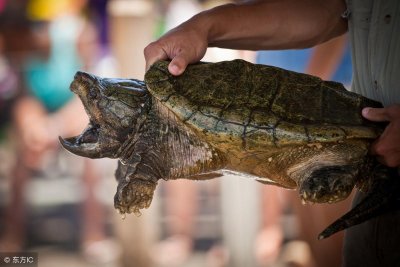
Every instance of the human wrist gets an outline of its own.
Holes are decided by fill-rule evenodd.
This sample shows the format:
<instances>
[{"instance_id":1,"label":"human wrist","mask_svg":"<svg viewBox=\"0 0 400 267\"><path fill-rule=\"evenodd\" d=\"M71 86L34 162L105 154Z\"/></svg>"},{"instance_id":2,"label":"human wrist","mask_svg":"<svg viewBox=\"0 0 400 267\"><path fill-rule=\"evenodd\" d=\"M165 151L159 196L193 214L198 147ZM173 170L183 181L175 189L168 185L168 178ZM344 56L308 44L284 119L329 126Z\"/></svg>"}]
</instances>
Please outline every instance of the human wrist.
<instances>
[{"instance_id":1,"label":"human wrist","mask_svg":"<svg viewBox=\"0 0 400 267\"><path fill-rule=\"evenodd\" d=\"M212 39L214 35L213 30L215 27L213 24L217 23L214 20L211 12L208 12L211 10L206 10L195 15L187 21L183 23L180 27L184 28L188 31L195 33L198 37L199 35L199 39L204 40L208 45Z\"/></svg>"},{"instance_id":2,"label":"human wrist","mask_svg":"<svg viewBox=\"0 0 400 267\"><path fill-rule=\"evenodd\" d=\"M236 4L226 4L209 9L199 13L195 15L190 19L182 25L182 26L195 31L197 35L201 36L207 43L209 47L215 46L215 42L217 42L224 34L226 22L225 16L225 12Z\"/></svg>"}]
</instances>

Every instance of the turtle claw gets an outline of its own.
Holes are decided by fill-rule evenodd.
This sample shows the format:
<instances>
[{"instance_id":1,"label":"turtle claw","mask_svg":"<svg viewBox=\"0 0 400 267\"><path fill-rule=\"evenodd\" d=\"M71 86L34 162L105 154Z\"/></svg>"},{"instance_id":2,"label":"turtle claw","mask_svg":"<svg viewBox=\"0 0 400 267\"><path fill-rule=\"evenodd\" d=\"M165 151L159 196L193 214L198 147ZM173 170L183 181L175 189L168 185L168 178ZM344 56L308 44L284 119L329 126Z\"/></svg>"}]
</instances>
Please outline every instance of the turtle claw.
<instances>
[{"instance_id":1,"label":"turtle claw","mask_svg":"<svg viewBox=\"0 0 400 267\"><path fill-rule=\"evenodd\" d=\"M307 202L318 203L332 203L340 201L346 198L351 192L355 183L355 174L352 172L353 166L326 166L312 172L310 176L303 180L299 188L301 197Z\"/></svg>"},{"instance_id":2,"label":"turtle claw","mask_svg":"<svg viewBox=\"0 0 400 267\"><path fill-rule=\"evenodd\" d=\"M328 237L340 231L364 222L385 213L400 210L400 178L397 174L395 169L385 176L376 179L370 191L362 201L351 210L340 218L327 227L324 231L319 234L318 239L320 240Z\"/></svg>"}]
</instances>

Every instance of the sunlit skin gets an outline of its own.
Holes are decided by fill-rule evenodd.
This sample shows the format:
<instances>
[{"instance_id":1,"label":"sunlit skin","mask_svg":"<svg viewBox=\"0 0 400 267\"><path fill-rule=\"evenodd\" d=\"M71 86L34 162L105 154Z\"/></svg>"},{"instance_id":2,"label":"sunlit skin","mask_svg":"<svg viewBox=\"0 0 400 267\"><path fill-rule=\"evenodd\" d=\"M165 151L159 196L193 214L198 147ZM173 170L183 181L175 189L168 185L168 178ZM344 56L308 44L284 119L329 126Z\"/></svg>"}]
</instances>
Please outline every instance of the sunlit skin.
<instances>
[{"instance_id":1,"label":"sunlit skin","mask_svg":"<svg viewBox=\"0 0 400 267\"><path fill-rule=\"evenodd\" d=\"M365 108L362 110L362 114L366 119L377 122L389 122L389 123L379 138L375 141L371 147L370 153L376 156L379 161L384 164L390 167L400 167L400 104L396 104L383 108Z\"/></svg>"}]
</instances>

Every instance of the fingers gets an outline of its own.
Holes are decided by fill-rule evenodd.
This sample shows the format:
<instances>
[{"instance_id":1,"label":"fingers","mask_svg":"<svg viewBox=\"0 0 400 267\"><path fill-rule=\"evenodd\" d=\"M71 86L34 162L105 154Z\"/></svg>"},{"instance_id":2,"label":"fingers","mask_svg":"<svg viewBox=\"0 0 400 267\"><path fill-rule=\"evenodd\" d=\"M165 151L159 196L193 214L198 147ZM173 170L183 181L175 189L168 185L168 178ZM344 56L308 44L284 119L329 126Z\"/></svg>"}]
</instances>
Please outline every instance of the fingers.
<instances>
[{"instance_id":1,"label":"fingers","mask_svg":"<svg viewBox=\"0 0 400 267\"><path fill-rule=\"evenodd\" d=\"M164 60L168 59L168 56L164 49L156 42L153 42L146 46L144 50L144 54L146 63L146 72L150 67L151 65L160 60Z\"/></svg>"},{"instance_id":2,"label":"fingers","mask_svg":"<svg viewBox=\"0 0 400 267\"><path fill-rule=\"evenodd\" d=\"M389 167L400 167L400 149L394 145L390 139L386 138L380 138L372 145L371 150L371 154L376 156L377 160L383 164Z\"/></svg>"},{"instance_id":3,"label":"fingers","mask_svg":"<svg viewBox=\"0 0 400 267\"><path fill-rule=\"evenodd\" d=\"M171 74L177 76L182 74L185 70L188 64L198 62L203 57L206 52L208 44L206 32L195 30L182 24L182 25L170 31L156 41L149 44L144 50L144 54L146 62L146 72L150 67L151 65L160 60L165 60L170 59L171 61L168 68Z\"/></svg>"},{"instance_id":4,"label":"fingers","mask_svg":"<svg viewBox=\"0 0 400 267\"><path fill-rule=\"evenodd\" d=\"M189 56L185 54L185 53L181 51L174 55L171 53L167 53L157 42L153 42L144 49L144 53L146 62L146 72L156 61L163 60L172 59L169 65L169 71L172 75L177 76L181 75L185 70L189 62Z\"/></svg>"},{"instance_id":5,"label":"fingers","mask_svg":"<svg viewBox=\"0 0 400 267\"><path fill-rule=\"evenodd\" d=\"M181 75L185 70L187 66L189 63L187 57L184 53L180 53L174 57L168 67L169 71L172 75L177 76Z\"/></svg>"},{"instance_id":6,"label":"fingers","mask_svg":"<svg viewBox=\"0 0 400 267\"><path fill-rule=\"evenodd\" d=\"M362 116L367 119L373 121L377 122L388 121L398 120L400 117L400 106L399 104L395 104L384 108L375 108L367 107L362 110Z\"/></svg>"},{"instance_id":7,"label":"fingers","mask_svg":"<svg viewBox=\"0 0 400 267\"><path fill-rule=\"evenodd\" d=\"M190 58L186 53L182 51L178 52L175 56L169 54L159 45L155 42L150 44L144 49L144 53L146 62L146 72L150 67L151 65L160 60L172 59L170 64L168 68L170 73L175 76L181 75L185 70L190 61L189 58Z\"/></svg>"},{"instance_id":8,"label":"fingers","mask_svg":"<svg viewBox=\"0 0 400 267\"><path fill-rule=\"evenodd\" d=\"M380 163L393 168L400 167L400 150L396 150L393 146L384 141L380 140L377 141L377 142L373 144L370 151L371 155L374 155Z\"/></svg>"},{"instance_id":9,"label":"fingers","mask_svg":"<svg viewBox=\"0 0 400 267\"><path fill-rule=\"evenodd\" d=\"M362 116L367 119L371 121L378 122L385 121L389 121L390 119L387 112L386 108L373 108L367 107L362 110Z\"/></svg>"},{"instance_id":10,"label":"fingers","mask_svg":"<svg viewBox=\"0 0 400 267\"><path fill-rule=\"evenodd\" d=\"M375 155L380 162L385 165L391 167L400 167L400 105L393 105L386 108L386 116L390 119L390 123L387 126L384 131L378 139L372 144L371 149L371 154Z\"/></svg>"}]
</instances>

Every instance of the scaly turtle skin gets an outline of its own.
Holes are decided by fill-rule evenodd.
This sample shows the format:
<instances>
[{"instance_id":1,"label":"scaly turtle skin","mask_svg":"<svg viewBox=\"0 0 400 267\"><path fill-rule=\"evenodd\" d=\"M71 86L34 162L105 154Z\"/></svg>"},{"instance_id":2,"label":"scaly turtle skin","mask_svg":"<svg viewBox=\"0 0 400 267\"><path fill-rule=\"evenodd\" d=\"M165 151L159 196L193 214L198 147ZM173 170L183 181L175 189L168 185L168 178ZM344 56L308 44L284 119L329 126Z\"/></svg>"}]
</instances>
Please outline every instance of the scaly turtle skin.
<instances>
[{"instance_id":1,"label":"scaly turtle skin","mask_svg":"<svg viewBox=\"0 0 400 267\"><path fill-rule=\"evenodd\" d=\"M341 84L322 80L312 76L293 72L270 66L252 64L241 60L227 62L194 64L189 66L182 76L176 77L169 74L166 60L155 63L146 74L144 82L132 79L104 79L82 72L77 73L70 89L78 94L90 118L89 126L80 136L59 140L66 149L78 155L93 158L107 157L120 159L116 177L119 183L114 206L122 213L136 213L150 205L158 179L207 179L220 176L223 169L256 176L258 181L291 189L298 189L303 202L331 203L345 199L355 186L370 193L364 202L325 230L319 237L324 238L338 231L364 221L384 210L396 208L399 201L395 190L398 186L395 171L378 164L368 153L369 144L382 132L383 126L366 121L361 116L361 109L366 106L381 107L379 103L345 90Z\"/></svg>"}]
</instances>

